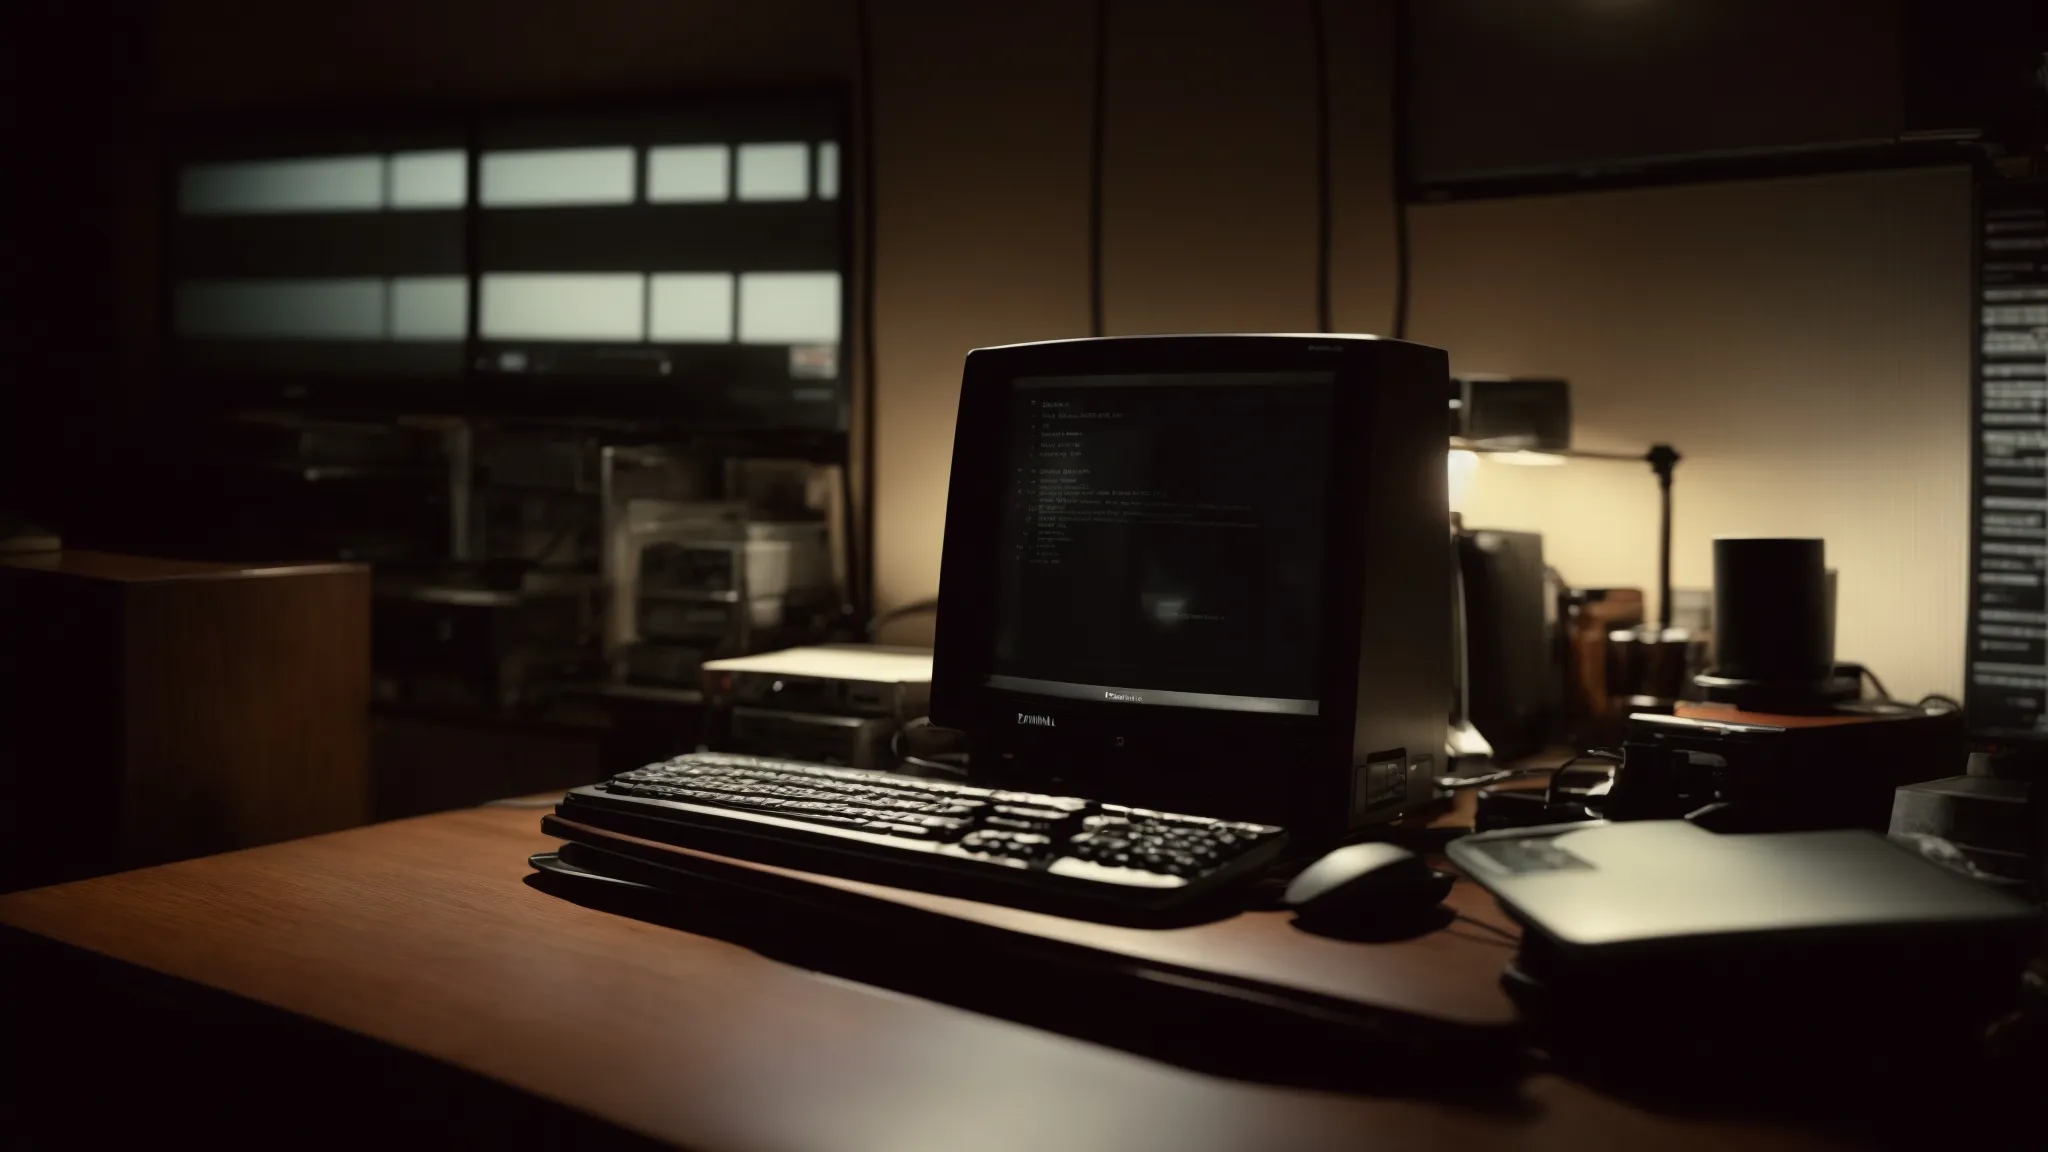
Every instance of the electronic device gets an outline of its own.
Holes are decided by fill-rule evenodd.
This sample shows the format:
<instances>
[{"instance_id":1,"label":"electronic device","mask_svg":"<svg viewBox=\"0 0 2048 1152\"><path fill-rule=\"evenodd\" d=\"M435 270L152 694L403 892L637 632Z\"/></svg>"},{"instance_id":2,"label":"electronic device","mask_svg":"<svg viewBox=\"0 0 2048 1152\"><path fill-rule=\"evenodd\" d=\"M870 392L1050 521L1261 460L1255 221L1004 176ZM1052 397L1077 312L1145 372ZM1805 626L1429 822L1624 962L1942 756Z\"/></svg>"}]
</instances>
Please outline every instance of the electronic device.
<instances>
[{"instance_id":1,"label":"electronic device","mask_svg":"<svg viewBox=\"0 0 2048 1152\"><path fill-rule=\"evenodd\" d=\"M559 819L618 833L765 862L994 902L1018 904L1082 916L1136 917L1183 914L1232 889L1274 858L1286 839L1280 827L1102 803L1077 797L1020 792L742 755L704 752L652 764L567 793L555 811Z\"/></svg>"},{"instance_id":2,"label":"electronic device","mask_svg":"<svg viewBox=\"0 0 2048 1152\"><path fill-rule=\"evenodd\" d=\"M632 678L673 683L695 683L703 661L818 635L835 613L839 600L826 521L758 521L740 501L696 501L633 497L607 520L612 609L607 647Z\"/></svg>"},{"instance_id":3,"label":"electronic device","mask_svg":"<svg viewBox=\"0 0 2048 1152\"><path fill-rule=\"evenodd\" d=\"M1849 828L1883 831L1888 825L1896 788L1953 774L1966 755L1960 713L1875 701L1841 705L1824 715L1780 715L1748 712L1711 705L1681 704L1677 715L1639 713L1629 717L1621 765L1599 811L1612 820L1674 819L1688 815L1716 830L1754 832Z\"/></svg>"},{"instance_id":4,"label":"electronic device","mask_svg":"<svg viewBox=\"0 0 2048 1152\"><path fill-rule=\"evenodd\" d=\"M1562 450L1571 448L1571 414L1569 381L1559 378L1464 374L1451 378L1451 436L1483 447L1539 451Z\"/></svg>"},{"instance_id":5,"label":"electronic device","mask_svg":"<svg viewBox=\"0 0 2048 1152\"><path fill-rule=\"evenodd\" d=\"M1754 835L1718 835L1681 820L1513 829L1467 836L1447 846L1451 861L1494 896L1523 930L1522 944L1502 983L1542 1030L1587 1039L1586 1050L1634 1062L1696 1061L1694 1072L1793 1072L1817 1048L1852 1052L1875 1044L1894 1052L1924 1038L1962 1039L2017 1003L2020 973L2039 942L2040 911L1862 829ZM1910 1000L1910 1010L1884 1011L1885 1004Z\"/></svg>"},{"instance_id":6,"label":"electronic device","mask_svg":"<svg viewBox=\"0 0 2048 1152\"><path fill-rule=\"evenodd\" d=\"M2036 900L2048 900L2048 800L2040 783L1978 772L1979 764L1988 757L1973 756L1971 773L1908 785L1896 791L1888 832L1893 836L1933 836L1952 846L1982 875L1998 879Z\"/></svg>"},{"instance_id":7,"label":"electronic device","mask_svg":"<svg viewBox=\"0 0 2048 1152\"><path fill-rule=\"evenodd\" d=\"M706 662L702 672L708 701L740 707L770 708L853 717L881 717L904 723L928 712L933 660L928 650L874 645L835 644L804 647Z\"/></svg>"},{"instance_id":8,"label":"electronic device","mask_svg":"<svg viewBox=\"0 0 2048 1152\"><path fill-rule=\"evenodd\" d=\"M1363 337L1196 336L1067 341L976 350L968 357L956 431L931 690L931 720L972 740L971 784L891 778L781 760L688 757L565 796L559 817L675 844L748 855L797 848L801 863L918 886L961 879L979 899L1053 899L1067 891L1075 908L1167 907L1211 895L1276 850L1283 826L1312 844L1435 801L1434 757L1448 710L1448 520L1440 404L1447 375L1441 350Z\"/></svg>"},{"instance_id":9,"label":"electronic device","mask_svg":"<svg viewBox=\"0 0 2048 1152\"><path fill-rule=\"evenodd\" d=\"M1976 190L1973 320L1973 359L1971 553L1964 702L1972 737L2019 762L2037 779L2048 762L2048 581L2039 553L2044 523L2048 523L2048 457L2039 448L2039 430L2027 423L2048 399L2048 180L1983 183Z\"/></svg>"},{"instance_id":10,"label":"electronic device","mask_svg":"<svg viewBox=\"0 0 2048 1152\"><path fill-rule=\"evenodd\" d=\"M1486 740L1496 758L1505 761L1531 756L1548 744L1560 704L1561 670L1552 629L1541 536L1533 533L1470 529L1454 536L1462 599L1465 716Z\"/></svg>"},{"instance_id":11,"label":"electronic device","mask_svg":"<svg viewBox=\"0 0 2048 1152\"><path fill-rule=\"evenodd\" d=\"M804 647L705 662L701 678L706 701L711 710L712 747L722 750L876 770L894 770L900 761L892 746L902 726L928 712L932 657L928 650L847 644Z\"/></svg>"},{"instance_id":12,"label":"electronic device","mask_svg":"<svg viewBox=\"0 0 2048 1152\"><path fill-rule=\"evenodd\" d=\"M1287 827L1311 843L1430 804L1449 704L1450 585L1443 398L1448 377L1444 352L1400 341L1321 335L1130 337L1017 345L970 352L958 410L940 583L931 720L969 734L977 780Z\"/></svg>"},{"instance_id":13,"label":"electronic device","mask_svg":"<svg viewBox=\"0 0 2048 1152\"><path fill-rule=\"evenodd\" d=\"M892 719L803 712L741 706L716 711L708 727L715 733L708 742L717 749L830 765L882 771L896 770L901 762L893 746L901 727Z\"/></svg>"},{"instance_id":14,"label":"electronic device","mask_svg":"<svg viewBox=\"0 0 2048 1152\"><path fill-rule=\"evenodd\" d=\"M1375 926L1411 924L1442 902L1455 882L1455 876L1430 868L1420 857L1394 844L1365 841L1331 850L1294 877L1283 892L1283 903L1295 909L1303 924L1323 931L1368 930Z\"/></svg>"}]
</instances>

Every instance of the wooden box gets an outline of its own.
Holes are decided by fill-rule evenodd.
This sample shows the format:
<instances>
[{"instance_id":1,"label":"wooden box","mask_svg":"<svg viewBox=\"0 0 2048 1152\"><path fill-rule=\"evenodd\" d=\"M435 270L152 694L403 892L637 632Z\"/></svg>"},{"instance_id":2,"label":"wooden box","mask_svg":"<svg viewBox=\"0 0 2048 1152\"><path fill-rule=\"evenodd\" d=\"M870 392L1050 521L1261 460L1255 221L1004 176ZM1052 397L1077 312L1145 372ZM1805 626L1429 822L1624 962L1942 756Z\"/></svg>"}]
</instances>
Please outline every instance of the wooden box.
<instances>
[{"instance_id":1,"label":"wooden box","mask_svg":"<svg viewBox=\"0 0 2048 1152\"><path fill-rule=\"evenodd\" d=\"M76 550L0 557L0 850L0 891L280 841L361 824L369 819L368 733L370 573L361 565L248 566L148 559Z\"/></svg>"}]
</instances>

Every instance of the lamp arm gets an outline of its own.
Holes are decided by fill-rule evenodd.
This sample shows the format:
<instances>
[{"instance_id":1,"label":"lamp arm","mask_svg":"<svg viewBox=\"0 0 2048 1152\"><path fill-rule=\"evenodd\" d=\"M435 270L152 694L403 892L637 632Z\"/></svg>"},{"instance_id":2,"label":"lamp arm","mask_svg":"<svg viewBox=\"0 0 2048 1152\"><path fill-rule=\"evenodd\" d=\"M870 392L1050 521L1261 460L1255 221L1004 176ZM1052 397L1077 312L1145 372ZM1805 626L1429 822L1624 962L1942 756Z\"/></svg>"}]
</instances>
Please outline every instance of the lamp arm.
<instances>
[{"instance_id":1,"label":"lamp arm","mask_svg":"<svg viewBox=\"0 0 2048 1152\"><path fill-rule=\"evenodd\" d=\"M1660 497L1660 527L1658 565L1659 626L1660 634L1671 627L1673 616L1671 570L1673 511L1672 502L1672 487L1675 468L1682 457L1670 444L1654 444L1643 457L1657 477Z\"/></svg>"}]
</instances>

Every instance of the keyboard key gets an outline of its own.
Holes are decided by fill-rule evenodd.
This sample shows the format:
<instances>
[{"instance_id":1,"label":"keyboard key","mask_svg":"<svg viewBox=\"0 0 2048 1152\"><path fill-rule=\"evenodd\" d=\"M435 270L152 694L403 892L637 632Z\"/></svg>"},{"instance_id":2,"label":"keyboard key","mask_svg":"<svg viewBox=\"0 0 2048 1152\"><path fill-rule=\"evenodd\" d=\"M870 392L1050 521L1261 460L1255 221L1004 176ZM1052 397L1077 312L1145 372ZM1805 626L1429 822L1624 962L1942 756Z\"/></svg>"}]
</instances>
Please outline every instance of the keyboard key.
<instances>
[{"instance_id":1,"label":"keyboard key","mask_svg":"<svg viewBox=\"0 0 2048 1152\"><path fill-rule=\"evenodd\" d=\"M1184 886L1189 883L1187 878L1081 860L1071 857L1061 857L1050 864L1046 870L1051 875L1138 888L1172 888Z\"/></svg>"}]
</instances>

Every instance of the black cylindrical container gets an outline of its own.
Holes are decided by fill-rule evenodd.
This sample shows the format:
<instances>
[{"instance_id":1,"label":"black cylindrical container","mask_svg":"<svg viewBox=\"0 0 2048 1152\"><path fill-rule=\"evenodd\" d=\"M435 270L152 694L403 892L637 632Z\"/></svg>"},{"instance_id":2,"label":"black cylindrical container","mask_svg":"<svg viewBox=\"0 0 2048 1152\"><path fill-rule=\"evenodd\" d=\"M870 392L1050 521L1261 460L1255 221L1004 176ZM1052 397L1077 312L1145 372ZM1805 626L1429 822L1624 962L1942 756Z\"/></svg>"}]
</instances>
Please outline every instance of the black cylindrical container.
<instances>
[{"instance_id":1,"label":"black cylindrical container","mask_svg":"<svg viewBox=\"0 0 2048 1152\"><path fill-rule=\"evenodd\" d=\"M1831 616L1823 541L1819 539L1778 538L1721 538L1714 540L1714 678L1792 689L1805 685L1820 689L1830 678L1833 667Z\"/></svg>"}]
</instances>

